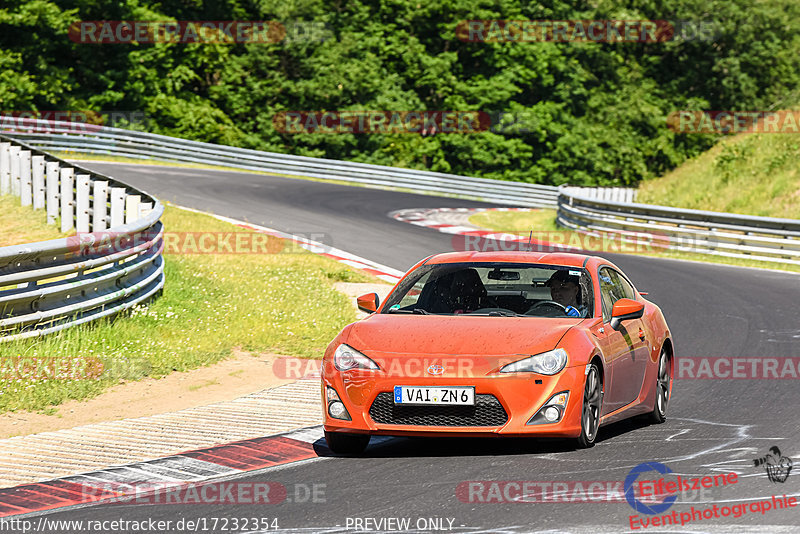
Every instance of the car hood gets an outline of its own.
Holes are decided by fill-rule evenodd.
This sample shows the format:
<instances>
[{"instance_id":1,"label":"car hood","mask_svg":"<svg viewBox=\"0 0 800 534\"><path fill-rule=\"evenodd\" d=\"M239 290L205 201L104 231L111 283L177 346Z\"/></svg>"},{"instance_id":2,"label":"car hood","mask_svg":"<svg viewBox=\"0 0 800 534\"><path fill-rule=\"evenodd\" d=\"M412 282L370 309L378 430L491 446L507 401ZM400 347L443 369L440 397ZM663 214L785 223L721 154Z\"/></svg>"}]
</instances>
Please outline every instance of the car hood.
<instances>
[{"instance_id":1,"label":"car hood","mask_svg":"<svg viewBox=\"0 0 800 534\"><path fill-rule=\"evenodd\" d=\"M441 355L486 356L531 355L554 349L559 341L569 329L583 322L573 318L489 317L374 314L352 325L346 340L347 344L369 356Z\"/></svg>"}]
</instances>

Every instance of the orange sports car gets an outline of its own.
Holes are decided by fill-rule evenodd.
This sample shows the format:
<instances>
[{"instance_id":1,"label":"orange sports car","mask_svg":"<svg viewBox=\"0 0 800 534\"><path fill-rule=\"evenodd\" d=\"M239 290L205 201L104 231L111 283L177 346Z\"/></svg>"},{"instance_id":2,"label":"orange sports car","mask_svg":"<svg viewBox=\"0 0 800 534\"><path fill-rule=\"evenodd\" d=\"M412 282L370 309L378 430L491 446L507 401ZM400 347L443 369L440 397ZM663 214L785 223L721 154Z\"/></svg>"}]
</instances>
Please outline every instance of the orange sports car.
<instances>
[{"instance_id":1,"label":"orange sports car","mask_svg":"<svg viewBox=\"0 0 800 534\"><path fill-rule=\"evenodd\" d=\"M358 306L371 315L345 327L326 349L322 366L322 392L325 437L332 452L358 454L366 448L372 435L417 436L533 436L575 438L579 447L592 447L601 425L645 413L653 423L664 422L674 374L674 351L670 332L660 308L645 298L616 266L600 257L561 253L513 252L458 252L433 255L419 262L400 280L382 304L375 293L358 297Z\"/></svg>"}]
</instances>

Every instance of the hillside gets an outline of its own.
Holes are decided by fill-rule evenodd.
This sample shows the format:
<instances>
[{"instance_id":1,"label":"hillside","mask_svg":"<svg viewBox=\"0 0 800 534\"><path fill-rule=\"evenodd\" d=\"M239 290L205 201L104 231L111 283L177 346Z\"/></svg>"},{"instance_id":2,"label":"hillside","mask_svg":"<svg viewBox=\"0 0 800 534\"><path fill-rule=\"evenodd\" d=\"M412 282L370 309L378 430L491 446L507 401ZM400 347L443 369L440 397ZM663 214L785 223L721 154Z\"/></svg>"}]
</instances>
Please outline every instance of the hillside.
<instances>
[{"instance_id":1,"label":"hillside","mask_svg":"<svg viewBox=\"0 0 800 534\"><path fill-rule=\"evenodd\" d=\"M741 134L725 140L698 156L689 160L664 176L642 182L639 187L638 202L696 209L766 216L800 219L800 136L791 134Z\"/></svg>"}]
</instances>

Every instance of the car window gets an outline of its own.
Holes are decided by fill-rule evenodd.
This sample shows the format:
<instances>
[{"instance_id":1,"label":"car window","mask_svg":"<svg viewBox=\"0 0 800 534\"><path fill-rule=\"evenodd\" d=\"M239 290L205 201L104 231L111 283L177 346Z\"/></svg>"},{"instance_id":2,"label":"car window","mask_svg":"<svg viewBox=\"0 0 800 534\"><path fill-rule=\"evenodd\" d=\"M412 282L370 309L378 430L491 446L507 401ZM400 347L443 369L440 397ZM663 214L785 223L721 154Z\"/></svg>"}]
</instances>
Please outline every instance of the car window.
<instances>
[{"instance_id":1,"label":"car window","mask_svg":"<svg viewBox=\"0 0 800 534\"><path fill-rule=\"evenodd\" d=\"M416 305L419 300L423 290L430 277L431 272L427 271L422 277L415 281L411 287L406 291L402 299L399 303L399 307L407 307Z\"/></svg>"},{"instance_id":2,"label":"car window","mask_svg":"<svg viewBox=\"0 0 800 534\"><path fill-rule=\"evenodd\" d=\"M583 272L580 278L579 284L581 288L580 296L580 303L585 311L584 317L594 317L594 298L592 289L593 285L592 280L588 272Z\"/></svg>"},{"instance_id":3,"label":"car window","mask_svg":"<svg viewBox=\"0 0 800 534\"><path fill-rule=\"evenodd\" d=\"M610 321L611 317L611 310L615 301L616 291L611 274L611 270L604 267L599 270L599 280L602 305L602 313L604 322Z\"/></svg>"},{"instance_id":4,"label":"car window","mask_svg":"<svg viewBox=\"0 0 800 534\"><path fill-rule=\"evenodd\" d=\"M382 313L406 313L460 315L477 314L503 316L569 317L579 318L592 316L593 310L592 284L588 273L581 269L564 266L520 263L487 262L483 263L461 263L424 265L408 275L386 301ZM564 304L558 303L557 298L563 300ZM555 279L560 282L556 288Z\"/></svg>"},{"instance_id":5,"label":"car window","mask_svg":"<svg viewBox=\"0 0 800 534\"><path fill-rule=\"evenodd\" d=\"M616 280L622 291L623 298L635 299L635 291L633 287L623 275L616 271L611 270Z\"/></svg>"},{"instance_id":6,"label":"car window","mask_svg":"<svg viewBox=\"0 0 800 534\"><path fill-rule=\"evenodd\" d=\"M603 314L603 319L605 322L610 321L612 308L614 303L621 298L626 298L635 299L635 291L627 279L616 271L608 267L602 267L599 271L599 276Z\"/></svg>"}]
</instances>

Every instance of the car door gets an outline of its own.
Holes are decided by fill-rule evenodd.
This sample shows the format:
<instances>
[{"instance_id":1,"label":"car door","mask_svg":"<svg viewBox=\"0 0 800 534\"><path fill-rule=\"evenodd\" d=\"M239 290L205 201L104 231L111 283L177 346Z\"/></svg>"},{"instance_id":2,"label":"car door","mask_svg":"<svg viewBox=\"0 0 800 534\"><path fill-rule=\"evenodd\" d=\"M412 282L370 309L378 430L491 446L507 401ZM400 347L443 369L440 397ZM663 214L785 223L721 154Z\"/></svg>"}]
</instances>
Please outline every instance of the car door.
<instances>
[{"instance_id":1,"label":"car door","mask_svg":"<svg viewBox=\"0 0 800 534\"><path fill-rule=\"evenodd\" d=\"M636 400L641 390L650 353L649 344L644 327L643 319L624 320L619 330L626 342L634 348L630 353L630 359L622 360L626 363L623 392L624 404L628 404ZM636 300L636 293L632 285L622 273L611 269L611 275L623 298Z\"/></svg>"},{"instance_id":2,"label":"car door","mask_svg":"<svg viewBox=\"0 0 800 534\"><path fill-rule=\"evenodd\" d=\"M609 267L602 267L599 271L600 290L602 304L603 326L597 333L599 344L611 368L611 376L604 395L604 413L609 413L619 409L635 400L641 387L648 354L644 342L638 337L641 326L641 320L625 320L619 331L610 327L612 305L621 298L628 298L628 290L633 296L633 289L623 277Z\"/></svg>"}]
</instances>

